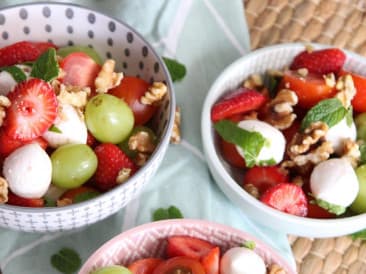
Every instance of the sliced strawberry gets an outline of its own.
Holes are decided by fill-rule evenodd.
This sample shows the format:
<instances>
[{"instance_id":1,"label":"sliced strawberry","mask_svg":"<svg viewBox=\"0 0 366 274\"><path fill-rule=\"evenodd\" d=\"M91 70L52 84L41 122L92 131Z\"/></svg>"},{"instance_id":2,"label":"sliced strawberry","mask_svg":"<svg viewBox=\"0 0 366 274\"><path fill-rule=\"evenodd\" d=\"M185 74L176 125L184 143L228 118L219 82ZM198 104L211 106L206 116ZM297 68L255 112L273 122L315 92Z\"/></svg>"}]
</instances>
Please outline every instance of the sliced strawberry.
<instances>
[{"instance_id":1,"label":"sliced strawberry","mask_svg":"<svg viewBox=\"0 0 366 274\"><path fill-rule=\"evenodd\" d=\"M2 48L0 50L0 67L9 66L16 64L22 63L28 61L34 61L45 51L50 47L55 48L57 47L53 44L48 42L39 42L21 41Z\"/></svg>"},{"instance_id":2,"label":"sliced strawberry","mask_svg":"<svg viewBox=\"0 0 366 274\"><path fill-rule=\"evenodd\" d=\"M261 196L260 200L267 205L287 213L303 217L307 215L308 208L308 204L306 196L304 192L301 187L295 184L291 183L280 183L270 188Z\"/></svg>"},{"instance_id":3,"label":"sliced strawberry","mask_svg":"<svg viewBox=\"0 0 366 274\"><path fill-rule=\"evenodd\" d=\"M44 207L44 199L40 198L26 198L18 196L11 192L9 192L8 195L8 199L7 203L11 205L21 206L26 207Z\"/></svg>"},{"instance_id":4,"label":"sliced strawberry","mask_svg":"<svg viewBox=\"0 0 366 274\"><path fill-rule=\"evenodd\" d=\"M131 272L133 274L152 274L155 269L159 264L163 262L163 260L159 258L146 258L144 259L140 259L134 262L128 266L128 268Z\"/></svg>"},{"instance_id":5,"label":"sliced strawberry","mask_svg":"<svg viewBox=\"0 0 366 274\"><path fill-rule=\"evenodd\" d=\"M185 256L194 259L198 260L207 255L215 246L208 242L204 240L193 237L187 236L172 236L168 238L166 251L168 258L180 256Z\"/></svg>"},{"instance_id":6,"label":"sliced strawberry","mask_svg":"<svg viewBox=\"0 0 366 274\"><path fill-rule=\"evenodd\" d=\"M232 165L239 168L245 168L246 166L244 158L239 154L234 144L227 142L223 139L221 137L219 141L220 147L220 149L225 160Z\"/></svg>"},{"instance_id":7,"label":"sliced strawberry","mask_svg":"<svg viewBox=\"0 0 366 274\"><path fill-rule=\"evenodd\" d=\"M69 85L83 87L89 87L94 88L94 81L98 74L101 68L101 66L94 61L90 56L82 52L75 52L66 56L60 63L60 65L65 74L61 80L64 84Z\"/></svg>"},{"instance_id":8,"label":"sliced strawberry","mask_svg":"<svg viewBox=\"0 0 366 274\"><path fill-rule=\"evenodd\" d=\"M57 115L57 99L54 91L51 85L40 79L33 78L16 86L13 92L8 93L8 97L11 102L11 106L7 110L6 117L4 123L4 131L11 138L23 141L29 141L42 135L53 123Z\"/></svg>"},{"instance_id":9,"label":"sliced strawberry","mask_svg":"<svg viewBox=\"0 0 366 274\"><path fill-rule=\"evenodd\" d=\"M311 202L311 200L314 198L308 197L309 200L308 205L308 212L306 216L306 217L313 218L325 219L332 218L336 218L337 216L337 215L330 212L316 204Z\"/></svg>"},{"instance_id":10,"label":"sliced strawberry","mask_svg":"<svg viewBox=\"0 0 366 274\"><path fill-rule=\"evenodd\" d=\"M137 166L133 162L119 147L113 144L109 143L104 143L97 146L94 151L98 159L98 166L93 179L95 184L97 188L103 191L108 190L114 187L118 184L116 180L119 172L123 169L130 169L130 176L134 174L137 170Z\"/></svg>"},{"instance_id":11,"label":"sliced strawberry","mask_svg":"<svg viewBox=\"0 0 366 274\"><path fill-rule=\"evenodd\" d=\"M219 274L219 269L220 253L220 249L219 247L215 247L206 255L202 257L201 262L206 274Z\"/></svg>"},{"instance_id":12,"label":"sliced strawberry","mask_svg":"<svg viewBox=\"0 0 366 274\"><path fill-rule=\"evenodd\" d=\"M336 74L340 71L344 64L346 59L346 56L343 51L337 48L332 48L328 49L316 50L310 52L306 51L306 50L298 54L294 59L291 65L290 64L290 69L295 70L303 68L307 68L309 72L316 73L322 75L329 73L336 73Z\"/></svg>"},{"instance_id":13,"label":"sliced strawberry","mask_svg":"<svg viewBox=\"0 0 366 274\"><path fill-rule=\"evenodd\" d=\"M214 123L218 121L229 117L235 114L244 113L249 111L256 110L262 106L266 102L267 97L259 92L251 90L245 88L241 88L229 96L224 98L215 104L214 105L211 110L211 118Z\"/></svg>"},{"instance_id":14,"label":"sliced strawberry","mask_svg":"<svg viewBox=\"0 0 366 274\"><path fill-rule=\"evenodd\" d=\"M247 170L244 176L243 181L243 186L248 185L252 185L257 188L260 194L262 194L270 188L280 183L284 183L290 181L286 173L281 169L277 166L270 166L262 167L256 166Z\"/></svg>"}]
</instances>

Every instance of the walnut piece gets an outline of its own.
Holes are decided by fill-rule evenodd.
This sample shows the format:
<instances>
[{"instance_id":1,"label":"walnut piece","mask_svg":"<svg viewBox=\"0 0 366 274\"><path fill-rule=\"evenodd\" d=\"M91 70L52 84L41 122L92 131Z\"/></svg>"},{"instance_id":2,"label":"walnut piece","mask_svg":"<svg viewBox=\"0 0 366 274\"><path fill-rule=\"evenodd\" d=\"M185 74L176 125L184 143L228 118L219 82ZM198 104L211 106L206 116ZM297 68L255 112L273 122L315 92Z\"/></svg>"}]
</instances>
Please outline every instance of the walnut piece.
<instances>
[{"instance_id":1,"label":"walnut piece","mask_svg":"<svg viewBox=\"0 0 366 274\"><path fill-rule=\"evenodd\" d=\"M116 178L116 183L118 184L122 184L124 182L130 177L131 173L131 169L129 168L122 168L119 172Z\"/></svg>"},{"instance_id":2,"label":"walnut piece","mask_svg":"<svg viewBox=\"0 0 366 274\"><path fill-rule=\"evenodd\" d=\"M181 133L180 129L181 121L181 111L180 107L176 107L176 109L174 119L174 123L172 131L171 140L170 138L171 143L177 144L180 143L181 139Z\"/></svg>"},{"instance_id":3,"label":"walnut piece","mask_svg":"<svg viewBox=\"0 0 366 274\"><path fill-rule=\"evenodd\" d=\"M6 108L10 107L11 103L9 99L5 96L4 95L0 95L0 126L2 126L4 120L6 115Z\"/></svg>"},{"instance_id":4,"label":"walnut piece","mask_svg":"<svg viewBox=\"0 0 366 274\"><path fill-rule=\"evenodd\" d=\"M163 97L164 97L167 92L167 86L162 82L154 82L148 89L144 95L142 96L140 100L142 104L149 105L157 105L161 102Z\"/></svg>"},{"instance_id":5,"label":"walnut piece","mask_svg":"<svg viewBox=\"0 0 366 274\"><path fill-rule=\"evenodd\" d=\"M146 153L152 153L156 147L153 140L151 136L148 132L141 130L131 136L130 137L128 141L128 146L130 150Z\"/></svg>"},{"instance_id":6,"label":"walnut piece","mask_svg":"<svg viewBox=\"0 0 366 274\"><path fill-rule=\"evenodd\" d=\"M69 104L75 107L76 108L81 109L85 107L87 103L88 96L90 95L91 91L89 87L81 88L82 87L72 86L66 86L62 84L60 84L59 88L59 92L57 96L58 102L61 104Z\"/></svg>"},{"instance_id":7,"label":"walnut piece","mask_svg":"<svg viewBox=\"0 0 366 274\"><path fill-rule=\"evenodd\" d=\"M330 73L323 76L323 77L325 81L326 85L332 88L336 86L336 81L334 73Z\"/></svg>"},{"instance_id":8,"label":"walnut piece","mask_svg":"<svg viewBox=\"0 0 366 274\"><path fill-rule=\"evenodd\" d=\"M120 84L123 77L123 73L121 72L118 73L114 71L115 69L115 62L113 59L109 59L104 62L104 63L94 82L95 84L96 92L99 93L106 93L108 90L117 86Z\"/></svg>"},{"instance_id":9,"label":"walnut piece","mask_svg":"<svg viewBox=\"0 0 366 274\"><path fill-rule=\"evenodd\" d=\"M139 152L138 152L133 160L134 160L134 163L138 166L143 166L147 161L150 155L145 153Z\"/></svg>"},{"instance_id":10,"label":"walnut piece","mask_svg":"<svg viewBox=\"0 0 366 274\"><path fill-rule=\"evenodd\" d=\"M0 204L3 204L7 202L8 200L8 184L6 180L4 179L6 178L0 177Z\"/></svg>"},{"instance_id":11,"label":"walnut piece","mask_svg":"<svg viewBox=\"0 0 366 274\"><path fill-rule=\"evenodd\" d=\"M263 86L263 80L261 75L257 74L252 74L244 81L243 86L244 87L250 89L261 89Z\"/></svg>"},{"instance_id":12,"label":"walnut piece","mask_svg":"<svg viewBox=\"0 0 366 274\"><path fill-rule=\"evenodd\" d=\"M351 101L355 95L356 91L353 80L351 75L347 74L342 76L337 80L336 87L337 91L338 89L337 95L336 93L335 98L338 98L342 103L345 108L347 108L351 105Z\"/></svg>"},{"instance_id":13,"label":"walnut piece","mask_svg":"<svg viewBox=\"0 0 366 274\"><path fill-rule=\"evenodd\" d=\"M361 156L358 143L348 138L343 140L343 145L342 158L344 158L348 160L354 168L357 167L359 161Z\"/></svg>"},{"instance_id":14,"label":"walnut piece","mask_svg":"<svg viewBox=\"0 0 366 274\"><path fill-rule=\"evenodd\" d=\"M56 202L57 207L61 207L71 205L73 203L72 199L68 198L61 198L63 199L58 199Z\"/></svg>"},{"instance_id":15,"label":"walnut piece","mask_svg":"<svg viewBox=\"0 0 366 274\"><path fill-rule=\"evenodd\" d=\"M304 78L309 74L309 72L307 68L301 68L297 70L297 72L299 75L300 76Z\"/></svg>"},{"instance_id":16,"label":"walnut piece","mask_svg":"<svg viewBox=\"0 0 366 274\"><path fill-rule=\"evenodd\" d=\"M295 92L291 90L287 89L283 89L278 92L275 98L270 101L267 106L268 110L267 114L265 116L264 120L278 129L282 130L290 127L295 119L296 119L296 115L293 111L293 107L298 103L298 98Z\"/></svg>"},{"instance_id":17,"label":"walnut piece","mask_svg":"<svg viewBox=\"0 0 366 274\"><path fill-rule=\"evenodd\" d=\"M252 184L248 183L249 184L244 184L243 188L251 195L256 198L259 199L260 195L258 188Z\"/></svg>"},{"instance_id":18,"label":"walnut piece","mask_svg":"<svg viewBox=\"0 0 366 274\"><path fill-rule=\"evenodd\" d=\"M268 269L267 274L287 274L287 272L280 266L276 264L273 264L268 267Z\"/></svg>"}]
</instances>

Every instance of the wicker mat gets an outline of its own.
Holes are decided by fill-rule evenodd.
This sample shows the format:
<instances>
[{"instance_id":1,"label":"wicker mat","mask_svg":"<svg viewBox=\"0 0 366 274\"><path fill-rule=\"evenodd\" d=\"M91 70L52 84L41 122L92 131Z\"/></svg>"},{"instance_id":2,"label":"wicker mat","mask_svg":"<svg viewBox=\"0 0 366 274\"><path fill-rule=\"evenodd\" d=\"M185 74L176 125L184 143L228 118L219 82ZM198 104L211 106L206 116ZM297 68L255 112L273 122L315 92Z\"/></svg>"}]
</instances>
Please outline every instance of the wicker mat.
<instances>
[{"instance_id":1,"label":"wicker mat","mask_svg":"<svg viewBox=\"0 0 366 274\"><path fill-rule=\"evenodd\" d=\"M333 45L354 51L366 56L366 0L244 0L245 12L251 38L251 45L253 49L273 44L285 42L315 42ZM343 274L347 273L354 274L366 274L366 241L354 240L346 236L337 238L315 239L288 236L296 260L298 273L303 274Z\"/></svg>"}]
</instances>

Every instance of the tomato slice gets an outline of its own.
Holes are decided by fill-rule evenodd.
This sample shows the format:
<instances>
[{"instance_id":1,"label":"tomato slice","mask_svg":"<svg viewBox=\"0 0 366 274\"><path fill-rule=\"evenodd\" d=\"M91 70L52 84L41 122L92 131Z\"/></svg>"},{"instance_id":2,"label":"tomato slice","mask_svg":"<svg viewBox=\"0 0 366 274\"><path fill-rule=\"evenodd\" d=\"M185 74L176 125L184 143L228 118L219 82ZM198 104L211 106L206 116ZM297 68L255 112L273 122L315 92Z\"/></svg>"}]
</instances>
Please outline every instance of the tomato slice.
<instances>
[{"instance_id":1,"label":"tomato slice","mask_svg":"<svg viewBox=\"0 0 366 274\"><path fill-rule=\"evenodd\" d=\"M201 259L201 261L202 265L205 270L206 274L219 274L219 270L220 254L220 249L219 247L215 247L205 256Z\"/></svg>"},{"instance_id":2,"label":"tomato slice","mask_svg":"<svg viewBox=\"0 0 366 274\"><path fill-rule=\"evenodd\" d=\"M177 257L171 258L163 262L154 270L153 274L172 274L177 273L188 274L206 274L204 269L202 265L199 260L198 260L182 256L184 257Z\"/></svg>"},{"instance_id":3,"label":"tomato slice","mask_svg":"<svg viewBox=\"0 0 366 274\"><path fill-rule=\"evenodd\" d=\"M292 90L297 94L299 101L299 106L307 109L312 107L320 101L324 99L332 97L336 92L335 88L326 85L324 78L322 76L310 73L306 76L300 76L297 72L293 71L285 71L284 75L280 84L280 87L283 88L287 87Z\"/></svg>"},{"instance_id":4,"label":"tomato slice","mask_svg":"<svg viewBox=\"0 0 366 274\"><path fill-rule=\"evenodd\" d=\"M338 74L341 76L346 74L350 74L352 77L356 90L356 94L353 99L352 101L352 105L355 111L358 112L366 112L366 78L360 75L353 73L351 73L346 71L342 71Z\"/></svg>"},{"instance_id":5,"label":"tomato slice","mask_svg":"<svg viewBox=\"0 0 366 274\"><path fill-rule=\"evenodd\" d=\"M89 87L94 88L94 81L98 74L101 68L101 66L96 63L91 57L86 54L82 52L75 52L68 55L60 61L60 66L63 70L65 74L62 79L62 82L67 85L77 86L82 87Z\"/></svg>"},{"instance_id":6,"label":"tomato slice","mask_svg":"<svg viewBox=\"0 0 366 274\"><path fill-rule=\"evenodd\" d=\"M132 273L133 274L152 274L154 270L159 264L163 262L163 260L158 258L147 258L145 259L141 259L134 262L128 266L128 268Z\"/></svg>"},{"instance_id":7,"label":"tomato slice","mask_svg":"<svg viewBox=\"0 0 366 274\"><path fill-rule=\"evenodd\" d=\"M170 236L167 241L166 253L169 258L182 256L191 258L199 260L204 256L208 254L215 246L208 242L204 240L198 238L187 236Z\"/></svg>"},{"instance_id":8,"label":"tomato slice","mask_svg":"<svg viewBox=\"0 0 366 274\"><path fill-rule=\"evenodd\" d=\"M130 106L134 114L135 122L136 125L142 125L149 121L155 112L157 108L155 106L142 104L140 101L141 97L145 94L150 85L145 81L139 78L130 76L125 76L122 80L119 86L115 87L116 88L110 90L109 93L117 97L124 99L126 103Z\"/></svg>"}]
</instances>

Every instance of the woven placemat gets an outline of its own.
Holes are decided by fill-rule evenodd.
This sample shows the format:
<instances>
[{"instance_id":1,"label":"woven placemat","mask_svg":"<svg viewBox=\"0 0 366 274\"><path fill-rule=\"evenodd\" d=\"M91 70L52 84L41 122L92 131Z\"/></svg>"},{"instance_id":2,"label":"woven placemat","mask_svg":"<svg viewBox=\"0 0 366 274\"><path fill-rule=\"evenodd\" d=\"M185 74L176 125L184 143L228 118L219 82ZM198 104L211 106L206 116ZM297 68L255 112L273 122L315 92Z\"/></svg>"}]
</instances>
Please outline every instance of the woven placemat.
<instances>
[{"instance_id":1,"label":"woven placemat","mask_svg":"<svg viewBox=\"0 0 366 274\"><path fill-rule=\"evenodd\" d=\"M258 48L278 43L291 42L315 42L327 44L351 50L366 56L366 0L360 0L243 0L245 8L245 13L250 33L252 49ZM366 241L354 240L347 236L335 238L318 239L289 236L289 240L296 261L298 274L366 274Z\"/></svg>"}]
</instances>

